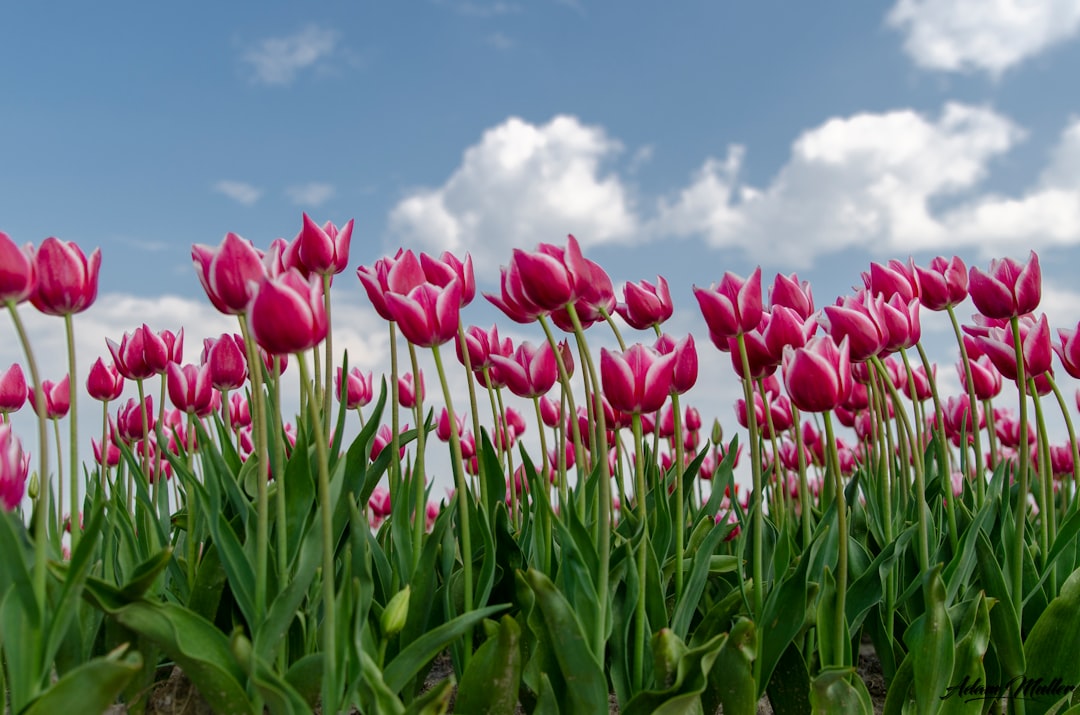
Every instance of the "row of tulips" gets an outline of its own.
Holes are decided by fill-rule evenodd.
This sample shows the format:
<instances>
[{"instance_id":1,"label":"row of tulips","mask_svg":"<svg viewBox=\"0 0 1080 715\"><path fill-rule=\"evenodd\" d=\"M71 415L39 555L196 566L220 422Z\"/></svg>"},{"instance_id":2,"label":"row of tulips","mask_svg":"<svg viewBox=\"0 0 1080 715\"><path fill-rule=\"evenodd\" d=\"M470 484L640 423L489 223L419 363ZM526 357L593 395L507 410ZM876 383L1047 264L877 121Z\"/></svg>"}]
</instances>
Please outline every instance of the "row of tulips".
<instances>
[{"instance_id":1,"label":"row of tulips","mask_svg":"<svg viewBox=\"0 0 1080 715\"><path fill-rule=\"evenodd\" d=\"M726 444L718 421L705 433L700 410L683 402L697 385L699 353L694 338L663 332L675 308L667 280L625 284L620 300L607 273L575 241L514 252L490 301L515 323L540 325L541 343L518 343L463 320L477 292L471 259L400 251L356 270L372 306L388 324L392 365L381 386L334 353L330 295L333 278L348 267L352 225L318 224L305 215L298 237L261 250L231 232L218 247L193 246L195 272L213 306L238 320L238 332L206 341L198 364L183 362L183 331L154 333L145 325L107 345L113 362L96 361L87 372L86 391L104 405L94 463L79 462L72 317L95 302L100 255L54 239L21 249L0 233L0 291L25 350L30 382L18 364L0 377L0 606L1 694L13 712L50 712L59 707L107 707L118 699L140 711L162 666L179 665L217 712L332 712L441 712L454 691L459 712L598 712L612 693L626 712L751 712L766 694L775 712L869 712L869 692L854 672L860 639L870 638L889 683L888 712L1062 711L1080 677L1080 665L1060 655L1080 634L1080 523L1076 488L1080 462L1068 405L1054 379L1054 353L1067 374L1080 377L1080 339L1066 329L1055 346L1041 304L1039 258L968 268L958 259L870 265L861 290L817 311L809 284L778 274L764 301L761 271L692 290L715 348L728 354L744 393L734 410L746 433ZM40 378L17 308L26 299L44 313L64 316L69 348L69 375L55 383ZM947 313L956 336L963 396L942 396L921 341L922 311ZM429 435L448 445L454 489L441 505L428 478ZM28 398L39 420L37 474L7 420ZM454 403L442 350L451 341L468 378L468 410ZM954 684L1008 682L1032 686L979 699L947 697ZM1053 394L1070 436L1065 447L1050 445L1043 398ZM70 470L49 468L49 423L59 451L59 423L68 416ZM454 678L422 693L423 676L444 649L452 654ZM283 414L284 373L295 364L302 410L293 420ZM443 399L428 403L418 350L430 350ZM508 395L533 408L539 451ZM748 446L749 487L734 482L742 440ZM588 347L600 323L611 330L618 349ZM980 314L962 326L955 309L970 298ZM360 434L345 445L346 419L355 410ZM1006 382L1016 385L1016 406L1000 404ZM130 380L139 394L112 412ZM156 414L146 380L161 382ZM629 345L626 328L650 335ZM837 436L833 415L852 435Z\"/></svg>"}]
</instances>

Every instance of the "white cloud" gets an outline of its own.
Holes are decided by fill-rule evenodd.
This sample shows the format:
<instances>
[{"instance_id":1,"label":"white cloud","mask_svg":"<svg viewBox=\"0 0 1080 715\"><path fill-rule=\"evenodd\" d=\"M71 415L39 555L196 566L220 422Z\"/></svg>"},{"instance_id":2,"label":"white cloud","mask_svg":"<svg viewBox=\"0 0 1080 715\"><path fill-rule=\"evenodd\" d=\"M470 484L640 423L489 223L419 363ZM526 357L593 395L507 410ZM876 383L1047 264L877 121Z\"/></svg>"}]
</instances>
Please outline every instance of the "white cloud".
<instances>
[{"instance_id":1,"label":"white cloud","mask_svg":"<svg viewBox=\"0 0 1080 715\"><path fill-rule=\"evenodd\" d=\"M887 23L905 33L905 50L919 66L929 69L956 72L985 71L995 76L1059 43L1069 40L1080 31L1080 3L1075 0L996 0L989 2L982 0L898 0L887 17Z\"/></svg>"},{"instance_id":2,"label":"white cloud","mask_svg":"<svg viewBox=\"0 0 1080 715\"><path fill-rule=\"evenodd\" d=\"M235 201L246 206L250 206L256 203L262 195L262 191L256 187L245 182L229 180L221 180L214 184L213 189L218 192Z\"/></svg>"},{"instance_id":3,"label":"white cloud","mask_svg":"<svg viewBox=\"0 0 1080 715\"><path fill-rule=\"evenodd\" d=\"M562 242L568 232L575 234L585 245L630 240L638 224L627 189L617 174L601 174L600 163L620 153L621 145L608 137L603 128L585 125L573 116L558 116L540 127L514 117L485 132L480 141L466 150L461 164L440 188L415 190L395 206L390 215L391 232L403 243L435 251L471 252L478 269L489 270L508 260L510 246L531 247L540 242Z\"/></svg>"},{"instance_id":4,"label":"white cloud","mask_svg":"<svg viewBox=\"0 0 1080 715\"><path fill-rule=\"evenodd\" d=\"M287 188L286 193L294 204L301 206L319 207L331 199L336 195L336 190L333 184L313 182Z\"/></svg>"},{"instance_id":5,"label":"white cloud","mask_svg":"<svg viewBox=\"0 0 1080 715\"><path fill-rule=\"evenodd\" d=\"M310 25L295 34L283 37L267 38L250 48L243 54L242 59L253 71L252 80L257 83L271 86L291 84L299 71L315 66L334 52L339 38L338 33L332 30Z\"/></svg>"}]
</instances>

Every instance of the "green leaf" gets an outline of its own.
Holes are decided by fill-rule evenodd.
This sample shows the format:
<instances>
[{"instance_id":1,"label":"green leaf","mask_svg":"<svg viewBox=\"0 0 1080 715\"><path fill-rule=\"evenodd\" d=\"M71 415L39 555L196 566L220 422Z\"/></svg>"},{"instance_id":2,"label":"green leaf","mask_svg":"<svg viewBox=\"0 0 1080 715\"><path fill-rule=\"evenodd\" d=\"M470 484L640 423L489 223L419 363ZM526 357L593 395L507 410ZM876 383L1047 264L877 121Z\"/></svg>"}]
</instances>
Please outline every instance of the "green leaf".
<instances>
[{"instance_id":1,"label":"green leaf","mask_svg":"<svg viewBox=\"0 0 1080 715\"><path fill-rule=\"evenodd\" d=\"M49 688L24 711L24 715L52 715L56 713L105 712L116 700L126 685L142 669L142 659L138 652L125 653L128 647L122 646L106 655L92 660L68 672Z\"/></svg>"},{"instance_id":2,"label":"green leaf","mask_svg":"<svg viewBox=\"0 0 1080 715\"><path fill-rule=\"evenodd\" d=\"M938 711L942 702L940 698L945 692L952 677L954 653L954 634L945 603L946 595L944 583L941 575L942 565L938 563L926 577L928 583L925 588L926 612L913 621L903 636L912 659L913 675L918 686L915 690L917 712L921 715L932 715Z\"/></svg>"},{"instance_id":3,"label":"green leaf","mask_svg":"<svg viewBox=\"0 0 1080 715\"><path fill-rule=\"evenodd\" d=\"M664 715L698 715L703 712L701 698L709 682L709 675L727 638L724 634L718 635L697 648L690 650L686 649L672 631L665 629L656 634L653 639L654 655L657 648L666 649L662 642L669 637L675 639L680 652L673 665L672 682L662 689L643 691L630 700L623 711L627 715L646 715L650 713L660 713Z\"/></svg>"},{"instance_id":4,"label":"green leaf","mask_svg":"<svg viewBox=\"0 0 1080 715\"><path fill-rule=\"evenodd\" d=\"M774 715L803 715L811 710L809 697L810 687L810 679L805 660L793 642L783 653L777 663L773 672L774 676L768 681L767 692Z\"/></svg>"},{"instance_id":5,"label":"green leaf","mask_svg":"<svg viewBox=\"0 0 1080 715\"><path fill-rule=\"evenodd\" d=\"M963 622L958 622L957 633L964 633L957 644L952 676L948 684L950 687L965 682L986 682L986 673L984 659L990 637L989 605L984 593L980 592L971 601L975 602L967 610ZM976 715L982 712L983 704L982 699L970 699L958 696L946 697L941 705L940 713L944 715Z\"/></svg>"},{"instance_id":6,"label":"green leaf","mask_svg":"<svg viewBox=\"0 0 1080 715\"><path fill-rule=\"evenodd\" d=\"M475 653L459 684L455 709L461 712L486 713L512 712L517 704L522 668L520 646L521 628L514 619L507 614L500 620L496 635L485 642Z\"/></svg>"},{"instance_id":7,"label":"green leaf","mask_svg":"<svg viewBox=\"0 0 1080 715\"><path fill-rule=\"evenodd\" d=\"M809 560L807 553L800 557L795 569L782 580L779 585L771 589L764 605L763 620L764 625L761 650L760 680L757 685L757 691L759 695L765 692L776 665L806 621L807 603L807 571Z\"/></svg>"},{"instance_id":8,"label":"green leaf","mask_svg":"<svg viewBox=\"0 0 1080 715\"><path fill-rule=\"evenodd\" d=\"M854 668L833 668L824 668L813 680L810 696L812 711L815 715L862 715L873 712L872 701L864 683L854 673Z\"/></svg>"},{"instance_id":9,"label":"green leaf","mask_svg":"<svg viewBox=\"0 0 1080 715\"><path fill-rule=\"evenodd\" d=\"M756 682L753 673L753 662L757 655L756 628L753 622L745 618L739 618L721 647L717 659L709 673L709 686L701 701L708 712L715 712L716 703L722 704L724 715L755 715L758 701Z\"/></svg>"},{"instance_id":10,"label":"green leaf","mask_svg":"<svg viewBox=\"0 0 1080 715\"><path fill-rule=\"evenodd\" d=\"M994 644L998 656L1007 673L1012 677L1024 674L1026 669L1025 654L1021 639L1019 618L1013 606L1010 594L999 564L985 534L980 534L976 542L977 554L982 584L988 596L997 600L996 604L989 611L991 627L991 639Z\"/></svg>"},{"instance_id":11,"label":"green leaf","mask_svg":"<svg viewBox=\"0 0 1080 715\"><path fill-rule=\"evenodd\" d=\"M682 596L676 604L671 623L671 627L677 637L684 640L687 636L691 621L697 610L709 574L713 553L724 535L724 529L714 526L694 554L689 576L685 584ZM705 516L703 520L714 521L711 517Z\"/></svg>"},{"instance_id":12,"label":"green leaf","mask_svg":"<svg viewBox=\"0 0 1080 715\"><path fill-rule=\"evenodd\" d=\"M1080 660L1076 656L1076 647L1080 640L1080 620L1077 616L1080 611L1080 569L1076 569L1062 585L1060 594L1052 600L1032 628L1024 644L1024 653L1027 667L1024 674L1028 682L1037 682L1041 679L1043 685L1062 684L1067 688L1073 688L1080 679ZM1051 695L1029 695L1024 699L1026 712L1031 715L1042 715L1064 694L1064 690Z\"/></svg>"}]
</instances>

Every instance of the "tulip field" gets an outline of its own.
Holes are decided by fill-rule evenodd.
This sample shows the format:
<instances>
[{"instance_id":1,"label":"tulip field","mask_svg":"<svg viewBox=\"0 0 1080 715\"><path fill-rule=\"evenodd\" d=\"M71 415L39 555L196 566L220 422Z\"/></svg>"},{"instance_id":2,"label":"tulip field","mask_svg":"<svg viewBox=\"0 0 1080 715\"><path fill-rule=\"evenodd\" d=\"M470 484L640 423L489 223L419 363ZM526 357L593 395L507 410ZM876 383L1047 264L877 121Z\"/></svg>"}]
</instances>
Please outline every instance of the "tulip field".
<instances>
[{"instance_id":1,"label":"tulip field","mask_svg":"<svg viewBox=\"0 0 1080 715\"><path fill-rule=\"evenodd\" d=\"M84 365L74 348L79 313L93 310L102 255L54 238L22 247L0 232L0 292L25 359L0 372L0 702L10 714L125 712L310 713L757 713L1080 713L1080 458L1073 423L1079 397L1062 393L1054 371L1080 378L1080 338L1075 327L1051 326L1040 308L1042 281L1038 255L968 267L958 258L869 264L858 290L820 305L798 276L724 275L715 286L673 289L662 276L618 286L574 239L509 254L496 292L483 295L527 341L469 323L477 286L471 258L400 251L364 267L349 262L353 223L319 225L305 214L299 235L262 249L230 232L219 246L193 245L194 273L215 309L236 319L236 329L185 353L184 334L138 326L108 342L109 358ZM356 276L386 328L391 354L388 374L362 373L334 343L331 287ZM21 316L31 309L64 319L68 375L43 380ZM736 405L696 404L699 360L720 361L743 397ZM932 364L921 341L923 321L939 321L956 340L951 363ZM701 312L708 335L665 333L676 304ZM857 669L862 658L876 661L886 684L874 697ZM189 697L165 707L157 694L179 676L191 685ZM78 410L100 414L100 433L78 435ZM8 415L25 407L37 429L20 435ZM300 384L299 414L286 414L281 394ZM435 466L454 477L450 496L432 486ZM946 371L960 380L956 395L938 388ZM733 410L742 429L720 429Z\"/></svg>"}]
</instances>

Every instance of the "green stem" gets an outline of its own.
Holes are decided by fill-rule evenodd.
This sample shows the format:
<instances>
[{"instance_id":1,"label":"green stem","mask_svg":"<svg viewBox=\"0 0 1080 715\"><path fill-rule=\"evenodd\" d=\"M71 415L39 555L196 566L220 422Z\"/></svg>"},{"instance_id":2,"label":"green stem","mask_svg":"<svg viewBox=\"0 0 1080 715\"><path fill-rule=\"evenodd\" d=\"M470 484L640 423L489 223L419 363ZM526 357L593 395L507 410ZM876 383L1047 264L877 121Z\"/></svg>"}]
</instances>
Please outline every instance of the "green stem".
<instances>
[{"instance_id":1,"label":"green stem","mask_svg":"<svg viewBox=\"0 0 1080 715\"><path fill-rule=\"evenodd\" d=\"M646 582L647 554L649 531L647 517L647 492L644 459L642 444L643 439L640 413L633 413L632 424L635 446L635 501L641 535L638 547L638 568L640 584L636 606L634 649L634 691L639 693L644 687L644 669L646 630Z\"/></svg>"},{"instance_id":2,"label":"green stem","mask_svg":"<svg viewBox=\"0 0 1080 715\"><path fill-rule=\"evenodd\" d=\"M576 407L569 376L562 357L562 353L555 339L548 320L545 316L540 316L538 320L544 331L548 341L555 353L557 367L563 395L567 401L570 426L575 452L575 468L578 475L588 473L584 460L584 450L577 415ZM564 508L568 508L570 504L560 504Z\"/></svg>"},{"instance_id":3,"label":"green stem","mask_svg":"<svg viewBox=\"0 0 1080 715\"><path fill-rule=\"evenodd\" d=\"M323 391L320 404L323 421L324 432L329 433L331 411L329 407L331 403L333 372L335 357L333 350L331 311L331 294L330 290L332 278L331 274L323 274L322 279L324 303L328 328L325 340L325 352L324 357L325 363ZM343 383L346 376L343 375Z\"/></svg>"},{"instance_id":4,"label":"green stem","mask_svg":"<svg viewBox=\"0 0 1080 715\"><path fill-rule=\"evenodd\" d=\"M408 347L412 369L414 396L414 415L417 425L416 441L417 453L411 475L414 503L413 528L413 571L415 572L420 562L426 523L426 476L425 472L426 422L423 406L424 391L421 386L421 379L415 347L412 343L408 343Z\"/></svg>"},{"instance_id":5,"label":"green stem","mask_svg":"<svg viewBox=\"0 0 1080 715\"><path fill-rule=\"evenodd\" d=\"M276 493L276 530L278 583L283 585L289 581L288 568L288 542L285 479L285 460L284 437L282 432L281 389L280 371L281 361L276 355L272 360L273 366L272 376L274 388L272 392L273 398L273 436L274 460L271 462ZM278 659L280 672L284 672L288 665L287 658L288 639L282 639L279 645Z\"/></svg>"},{"instance_id":6,"label":"green stem","mask_svg":"<svg viewBox=\"0 0 1080 715\"><path fill-rule=\"evenodd\" d=\"M1033 401L1037 432L1039 478L1040 486L1039 492L1040 526L1040 556L1045 570L1050 547L1056 535L1056 522L1052 497L1053 490L1052 477L1049 460L1049 441L1040 397L1035 387L1034 379L1030 377L1028 381ZM1051 582L1050 593L1056 593L1056 584ZM1026 435L1021 434L1021 439L1025 439ZM1050 578L1053 582L1053 573ZM1021 458L1026 455L1021 453Z\"/></svg>"},{"instance_id":7,"label":"green stem","mask_svg":"<svg viewBox=\"0 0 1080 715\"><path fill-rule=\"evenodd\" d=\"M976 497L975 504L976 510L982 506L985 496L985 468L982 449L980 431L975 413L978 402L975 393L970 361L963 338L959 322L952 306L948 306L947 310L959 348L964 371L965 382L972 416L972 433L976 455L975 466ZM993 433L991 429L990 438L993 441Z\"/></svg>"},{"instance_id":8,"label":"green stem","mask_svg":"<svg viewBox=\"0 0 1080 715\"><path fill-rule=\"evenodd\" d=\"M77 409L78 384L75 346L72 315L67 313L64 317L68 352L68 366L70 394L69 428L70 472L70 504L72 524L71 529L71 548L73 555L81 538L82 526L79 516L79 470L78 416Z\"/></svg>"},{"instance_id":9,"label":"green stem","mask_svg":"<svg viewBox=\"0 0 1080 715\"><path fill-rule=\"evenodd\" d=\"M807 478L807 463L800 421L800 412L793 404L792 409L793 422L792 426L795 437L798 463L799 493L800 514L803 540L802 545L804 551L810 547L812 536L812 507Z\"/></svg>"},{"instance_id":10,"label":"green stem","mask_svg":"<svg viewBox=\"0 0 1080 715\"><path fill-rule=\"evenodd\" d=\"M268 559L268 527L269 513L267 475L268 456L267 437L267 422L262 381L263 362L247 324L246 316L241 314L238 318L247 354L249 376L251 383L251 400L254 443L256 451L252 456L256 459L255 471L257 488L256 562L255 613L264 615L266 606ZM301 367L301 382L306 384L306 366L302 354L297 354ZM310 390L304 390L304 394L310 395ZM316 404L309 404L310 408L315 409ZM256 624L249 624L253 629Z\"/></svg>"},{"instance_id":11,"label":"green stem","mask_svg":"<svg viewBox=\"0 0 1080 715\"><path fill-rule=\"evenodd\" d=\"M477 443L477 447L481 447L481 427L479 417L475 383L475 377L468 348L464 323L459 319L458 330L458 342L461 347L462 359L465 369L474 439ZM482 505L488 503L487 489L484 460L477 458L477 481Z\"/></svg>"},{"instance_id":12,"label":"green stem","mask_svg":"<svg viewBox=\"0 0 1080 715\"><path fill-rule=\"evenodd\" d=\"M959 546L959 536L954 503L955 498L951 486L951 479L948 450L943 430L938 432L936 443L938 450L939 473L944 489L947 517L949 526L950 544L953 554L957 553ZM921 342L917 342L916 346L931 390L931 394L936 414L940 416L944 414L933 374L932 367ZM917 399L915 391L914 376L905 350L901 352L908 375L909 383L913 401ZM920 435L925 421L920 419ZM973 419L973 426L977 431L977 424Z\"/></svg>"},{"instance_id":13,"label":"green stem","mask_svg":"<svg viewBox=\"0 0 1080 715\"><path fill-rule=\"evenodd\" d=\"M1080 484L1080 447L1077 443L1074 425L1066 402L1056 382L1048 372L1047 378L1055 395L1065 423L1070 442L1073 470L1071 487L1067 482L1062 485L1063 505L1067 510L1069 503L1068 498L1069 494L1074 494ZM1071 505L1074 509L1078 501L1074 499ZM1062 517L1067 516L1064 511Z\"/></svg>"},{"instance_id":14,"label":"green stem","mask_svg":"<svg viewBox=\"0 0 1080 715\"><path fill-rule=\"evenodd\" d=\"M842 477L840 473L836 443L830 413L826 411L823 415L828 449L827 456L829 463L828 470L831 474L834 484L837 515L838 544L836 586L836 610L834 614L834 653L837 660L832 665L843 666L848 665L846 656L847 646L845 634L847 629L846 612L846 597L848 573L848 541L847 508Z\"/></svg>"},{"instance_id":15,"label":"green stem","mask_svg":"<svg viewBox=\"0 0 1080 715\"><path fill-rule=\"evenodd\" d=\"M1029 483L1028 456L1021 450L1026 450L1026 440L1028 429L1028 419L1026 401L1026 380L1024 358L1018 318L1013 316L1010 322L1013 337L1017 371L1016 381L1019 399L1019 434L1023 447L1018 452L1018 494L1016 507L1015 524L1016 531L1013 541L1013 560L1011 566L1011 579L1013 605L1018 618L1022 618L1023 594L1023 556L1025 545L1025 532Z\"/></svg>"}]
</instances>

